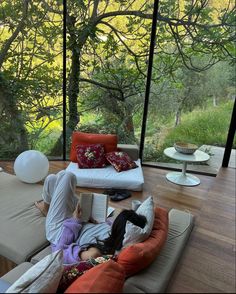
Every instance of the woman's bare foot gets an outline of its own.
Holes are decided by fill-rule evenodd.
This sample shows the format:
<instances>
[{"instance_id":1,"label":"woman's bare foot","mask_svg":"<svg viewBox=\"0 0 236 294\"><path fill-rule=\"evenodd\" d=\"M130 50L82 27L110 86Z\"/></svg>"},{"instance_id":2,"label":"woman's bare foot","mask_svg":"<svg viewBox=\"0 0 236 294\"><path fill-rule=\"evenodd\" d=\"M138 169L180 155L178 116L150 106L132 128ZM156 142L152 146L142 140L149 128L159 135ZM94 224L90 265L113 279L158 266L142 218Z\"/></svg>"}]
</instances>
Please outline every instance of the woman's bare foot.
<instances>
[{"instance_id":1,"label":"woman's bare foot","mask_svg":"<svg viewBox=\"0 0 236 294\"><path fill-rule=\"evenodd\" d=\"M36 201L35 204L35 205L40 211L43 215L44 216L46 217L48 212L49 206L49 205L42 200L38 200L40 201Z\"/></svg>"}]
</instances>

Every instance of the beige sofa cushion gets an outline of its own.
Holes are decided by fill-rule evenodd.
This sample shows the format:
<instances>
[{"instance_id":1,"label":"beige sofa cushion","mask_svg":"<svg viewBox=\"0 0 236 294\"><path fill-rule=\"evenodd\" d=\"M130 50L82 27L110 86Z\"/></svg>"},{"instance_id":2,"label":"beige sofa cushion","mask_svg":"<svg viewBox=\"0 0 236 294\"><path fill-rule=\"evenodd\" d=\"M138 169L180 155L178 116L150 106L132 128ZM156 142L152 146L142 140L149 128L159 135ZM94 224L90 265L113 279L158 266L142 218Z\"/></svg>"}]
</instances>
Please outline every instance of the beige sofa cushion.
<instances>
[{"instance_id":1,"label":"beige sofa cushion","mask_svg":"<svg viewBox=\"0 0 236 294\"><path fill-rule=\"evenodd\" d=\"M119 150L120 150L127 153L131 158L132 160L137 161L139 158L139 147L137 145L127 144L117 144L118 151Z\"/></svg>"},{"instance_id":2,"label":"beige sofa cushion","mask_svg":"<svg viewBox=\"0 0 236 294\"><path fill-rule=\"evenodd\" d=\"M24 262L20 264L3 276L2 275L1 279L10 283L11 284L12 284L17 280L29 269L33 266L33 264L29 262Z\"/></svg>"},{"instance_id":3,"label":"beige sofa cushion","mask_svg":"<svg viewBox=\"0 0 236 294\"><path fill-rule=\"evenodd\" d=\"M33 264L35 264L41 260L46 256L52 253L51 247L50 245L48 246L32 257L30 261Z\"/></svg>"},{"instance_id":4,"label":"beige sofa cushion","mask_svg":"<svg viewBox=\"0 0 236 294\"><path fill-rule=\"evenodd\" d=\"M42 198L41 195L43 186L38 184L27 184L22 182L15 176L2 172L0 174L0 250L0 254L17 264L29 260L31 256L49 244L45 236L45 217L42 216L39 210L35 207L34 202Z\"/></svg>"}]
</instances>

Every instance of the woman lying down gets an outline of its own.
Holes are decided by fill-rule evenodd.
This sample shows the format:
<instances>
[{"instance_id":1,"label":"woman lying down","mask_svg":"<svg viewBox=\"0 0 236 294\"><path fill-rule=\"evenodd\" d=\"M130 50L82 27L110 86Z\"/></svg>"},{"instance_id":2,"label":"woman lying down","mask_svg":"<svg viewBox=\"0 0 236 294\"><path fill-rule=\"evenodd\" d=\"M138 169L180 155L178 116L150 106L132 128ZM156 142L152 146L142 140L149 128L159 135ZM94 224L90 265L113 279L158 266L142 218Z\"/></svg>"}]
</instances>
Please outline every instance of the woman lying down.
<instances>
[{"instance_id":1,"label":"woman lying down","mask_svg":"<svg viewBox=\"0 0 236 294\"><path fill-rule=\"evenodd\" d=\"M96 258L103 255L112 255L117 251L121 250L125 232L125 228L127 219L135 225L144 228L146 221L145 217L136 213L132 210L123 210L117 217L113 223L109 221L97 224L92 221L85 223L80 221L81 211L78 199L75 194L76 184L76 178L74 174L65 171L61 171L57 175L51 174L45 179L42 196L43 200L35 203L37 207L46 217L46 238L51 243L52 251L63 249L63 254L64 264L72 264L92 258Z\"/></svg>"}]
</instances>

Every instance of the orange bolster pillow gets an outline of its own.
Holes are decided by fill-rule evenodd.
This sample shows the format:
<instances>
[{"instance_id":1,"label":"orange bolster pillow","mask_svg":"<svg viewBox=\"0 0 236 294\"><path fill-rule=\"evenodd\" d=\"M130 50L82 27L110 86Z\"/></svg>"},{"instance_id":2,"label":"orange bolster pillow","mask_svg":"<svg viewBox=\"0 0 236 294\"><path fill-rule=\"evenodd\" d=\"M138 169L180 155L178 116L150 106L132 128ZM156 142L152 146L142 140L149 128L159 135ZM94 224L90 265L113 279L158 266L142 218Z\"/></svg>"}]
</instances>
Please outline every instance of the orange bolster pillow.
<instances>
[{"instance_id":1,"label":"orange bolster pillow","mask_svg":"<svg viewBox=\"0 0 236 294\"><path fill-rule=\"evenodd\" d=\"M109 260L109 261L102 264L96 266L85 273L74 281L67 289L64 293L122 293L122 291L125 279L125 274L123 268L113 260Z\"/></svg>"},{"instance_id":2,"label":"orange bolster pillow","mask_svg":"<svg viewBox=\"0 0 236 294\"><path fill-rule=\"evenodd\" d=\"M109 134L99 134L85 133L77 131L76 131L72 133L72 140L70 154L70 160L73 162L77 162L76 146L79 144L81 145L94 144L102 144L104 145L105 153L111 152L113 151L117 151L117 147L118 139L117 135Z\"/></svg>"},{"instance_id":3,"label":"orange bolster pillow","mask_svg":"<svg viewBox=\"0 0 236 294\"><path fill-rule=\"evenodd\" d=\"M135 244L123 249L118 256L117 263L120 264L124 268L126 277L132 276L152 263L159 253L163 246L167 238L168 230L168 213L166 209L160 208L155 208L155 218L153 228L151 233L148 239L143 242Z\"/></svg>"}]
</instances>

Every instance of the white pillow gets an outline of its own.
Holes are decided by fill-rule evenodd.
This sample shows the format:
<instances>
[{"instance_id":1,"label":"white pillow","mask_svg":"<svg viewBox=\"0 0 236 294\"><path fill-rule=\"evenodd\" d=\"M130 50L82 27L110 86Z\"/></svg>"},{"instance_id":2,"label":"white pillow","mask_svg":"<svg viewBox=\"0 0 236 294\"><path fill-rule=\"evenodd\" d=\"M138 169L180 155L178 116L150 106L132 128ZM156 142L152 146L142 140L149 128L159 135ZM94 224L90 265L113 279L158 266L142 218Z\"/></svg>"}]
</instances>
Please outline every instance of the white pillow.
<instances>
[{"instance_id":1,"label":"white pillow","mask_svg":"<svg viewBox=\"0 0 236 294\"><path fill-rule=\"evenodd\" d=\"M136 211L136 213L145 216L147 220L147 222L144 228L143 229L133 224L129 221L127 221L126 225L124 238L123 243L123 247L126 247L136 243L142 242L148 238L152 230L155 216L154 211L154 204L152 196L150 196L142 203Z\"/></svg>"},{"instance_id":2,"label":"white pillow","mask_svg":"<svg viewBox=\"0 0 236 294\"><path fill-rule=\"evenodd\" d=\"M47 256L33 266L26 272L13 284L9 287L5 293L56 293L62 275L63 269L63 251L61 250L53 253Z\"/></svg>"}]
</instances>

